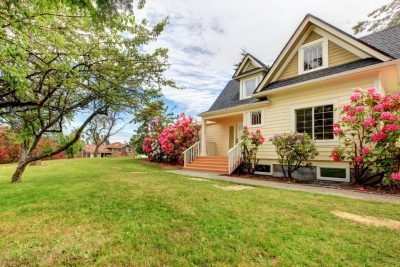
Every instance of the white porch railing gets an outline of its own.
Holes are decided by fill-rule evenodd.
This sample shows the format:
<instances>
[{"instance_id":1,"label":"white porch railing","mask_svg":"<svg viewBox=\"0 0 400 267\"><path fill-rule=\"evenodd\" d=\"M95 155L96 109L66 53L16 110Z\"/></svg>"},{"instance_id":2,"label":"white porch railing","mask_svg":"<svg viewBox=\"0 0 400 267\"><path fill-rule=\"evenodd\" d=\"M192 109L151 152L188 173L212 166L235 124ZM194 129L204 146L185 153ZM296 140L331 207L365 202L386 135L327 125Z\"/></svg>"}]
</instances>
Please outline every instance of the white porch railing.
<instances>
[{"instance_id":1,"label":"white porch railing","mask_svg":"<svg viewBox=\"0 0 400 267\"><path fill-rule=\"evenodd\" d=\"M199 141L197 142L183 152L184 163L184 167L185 167L196 158L199 156L200 156L201 150L201 142Z\"/></svg>"},{"instance_id":2,"label":"white porch railing","mask_svg":"<svg viewBox=\"0 0 400 267\"><path fill-rule=\"evenodd\" d=\"M232 173L241 163L241 157L242 159L241 150L241 141L240 141L233 147L228 151L228 175L232 174Z\"/></svg>"}]
</instances>

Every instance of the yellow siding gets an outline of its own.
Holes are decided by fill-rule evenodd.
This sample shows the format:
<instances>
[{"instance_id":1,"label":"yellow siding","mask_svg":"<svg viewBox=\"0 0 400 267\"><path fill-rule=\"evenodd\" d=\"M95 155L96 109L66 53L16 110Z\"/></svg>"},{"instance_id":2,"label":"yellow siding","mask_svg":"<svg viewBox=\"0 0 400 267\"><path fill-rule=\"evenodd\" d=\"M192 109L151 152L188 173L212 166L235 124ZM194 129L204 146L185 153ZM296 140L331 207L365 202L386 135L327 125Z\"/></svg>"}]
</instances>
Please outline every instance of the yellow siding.
<instances>
[{"instance_id":1,"label":"yellow siding","mask_svg":"<svg viewBox=\"0 0 400 267\"><path fill-rule=\"evenodd\" d=\"M360 59L360 58L347 50L332 42L328 40L328 61L329 59L328 66L330 67L344 64L355 61ZM298 51L288 64L285 69L279 77L278 80L281 80L293 77L298 75ZM304 44L323 38L315 32L311 32L310 34L304 42Z\"/></svg>"},{"instance_id":2,"label":"yellow siding","mask_svg":"<svg viewBox=\"0 0 400 267\"><path fill-rule=\"evenodd\" d=\"M355 81L338 82L317 86L309 86L301 88L285 93L274 95L267 97L272 102L266 106L264 120L265 120L264 127L261 128L263 134L267 139L276 134L293 131L292 127L293 113L292 107L299 105L327 100L337 100L339 106L343 105L349 102L348 98L355 87L370 88L374 83L373 78ZM316 160L325 160L329 161L332 159L329 156L332 149L337 143L337 141L332 141L325 143L316 143L320 154ZM259 151L259 158L276 160L275 148L269 140L263 145L262 145Z\"/></svg>"},{"instance_id":3,"label":"yellow siding","mask_svg":"<svg viewBox=\"0 0 400 267\"><path fill-rule=\"evenodd\" d=\"M280 76L278 80L281 80L296 76L297 74L298 76L298 53L296 53L293 57Z\"/></svg>"},{"instance_id":4,"label":"yellow siding","mask_svg":"<svg viewBox=\"0 0 400 267\"><path fill-rule=\"evenodd\" d=\"M318 34L313 31L312 31L306 39L303 44L304 44L317 40L322 38L322 36Z\"/></svg>"},{"instance_id":5,"label":"yellow siding","mask_svg":"<svg viewBox=\"0 0 400 267\"><path fill-rule=\"evenodd\" d=\"M334 43L330 41L328 43L328 53L329 65L330 67L344 64L355 61L360 59L360 58L347 50Z\"/></svg>"},{"instance_id":6,"label":"yellow siding","mask_svg":"<svg viewBox=\"0 0 400 267\"><path fill-rule=\"evenodd\" d=\"M336 101L339 107L349 102L349 96L356 87L368 88L374 85L374 81L377 77L373 76L365 77L359 78L350 80L349 78L323 83L317 86L315 85L306 86L288 91L284 93L271 95L267 97L271 102L262 107L256 109L263 109L264 113L263 126L252 128L249 130L254 131L261 128L262 133L267 140L260 148L258 156L262 162L267 162L276 163L277 157L275 152L275 148L268 139L275 134L279 134L285 132L293 132L293 108L298 105L310 104L314 102L329 101ZM228 126L242 121L243 115L237 116L230 119L212 120L217 123L211 125L207 125L207 142L216 142L216 147L217 155L225 155L228 150ZM330 153L339 141L335 140L326 141L317 141L319 155L315 161L324 161L331 162ZM339 119L339 113L335 114Z\"/></svg>"},{"instance_id":7,"label":"yellow siding","mask_svg":"<svg viewBox=\"0 0 400 267\"><path fill-rule=\"evenodd\" d=\"M206 129L206 143L215 143L215 150L217 156L226 156L229 149L229 138L228 134L229 130L229 126L236 124L234 123L239 123L243 121L243 116L233 116L235 117L230 117L222 119L216 120L211 120L216 123L211 124L207 124Z\"/></svg>"},{"instance_id":8,"label":"yellow siding","mask_svg":"<svg viewBox=\"0 0 400 267\"><path fill-rule=\"evenodd\" d=\"M242 73L243 72L245 72L256 68L256 66L254 66L254 65L250 60L243 69Z\"/></svg>"}]
</instances>

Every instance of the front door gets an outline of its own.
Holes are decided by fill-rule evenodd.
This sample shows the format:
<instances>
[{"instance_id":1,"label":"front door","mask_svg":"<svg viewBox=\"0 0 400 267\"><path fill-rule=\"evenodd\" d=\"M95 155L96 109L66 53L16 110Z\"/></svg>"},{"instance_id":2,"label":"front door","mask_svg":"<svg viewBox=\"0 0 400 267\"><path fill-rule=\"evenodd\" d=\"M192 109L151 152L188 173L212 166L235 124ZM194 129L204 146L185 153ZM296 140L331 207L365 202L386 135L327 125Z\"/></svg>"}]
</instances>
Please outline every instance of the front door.
<instances>
[{"instance_id":1,"label":"front door","mask_svg":"<svg viewBox=\"0 0 400 267\"><path fill-rule=\"evenodd\" d=\"M229 148L232 148L235 144L235 137L236 139L235 132L235 125L231 125L230 127L229 125L229 134L228 132L229 140Z\"/></svg>"},{"instance_id":2,"label":"front door","mask_svg":"<svg viewBox=\"0 0 400 267\"><path fill-rule=\"evenodd\" d=\"M243 129L243 123L237 123L233 125L230 125L229 128L229 148L231 148L235 146L239 141L241 137Z\"/></svg>"},{"instance_id":3,"label":"front door","mask_svg":"<svg viewBox=\"0 0 400 267\"><path fill-rule=\"evenodd\" d=\"M236 123L236 138L235 142L236 140L235 144L236 144L240 141L243 131L243 123Z\"/></svg>"}]
</instances>

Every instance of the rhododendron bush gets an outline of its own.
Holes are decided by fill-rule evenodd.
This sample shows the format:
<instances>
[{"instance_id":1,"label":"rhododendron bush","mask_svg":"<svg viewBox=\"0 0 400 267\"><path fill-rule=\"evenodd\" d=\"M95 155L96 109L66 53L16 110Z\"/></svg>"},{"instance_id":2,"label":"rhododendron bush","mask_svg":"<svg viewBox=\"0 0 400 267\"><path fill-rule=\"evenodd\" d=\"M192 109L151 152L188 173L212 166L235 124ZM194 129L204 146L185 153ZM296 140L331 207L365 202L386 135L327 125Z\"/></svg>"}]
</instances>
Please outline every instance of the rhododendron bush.
<instances>
[{"instance_id":1,"label":"rhododendron bush","mask_svg":"<svg viewBox=\"0 0 400 267\"><path fill-rule=\"evenodd\" d=\"M286 178L293 179L292 174L302 166L312 166L310 160L314 159L318 154L317 149L315 145L315 141L306 133L282 133L284 134L274 135L270 140L275 147L278 157L278 161L282 168L282 172Z\"/></svg>"},{"instance_id":2,"label":"rhododendron bush","mask_svg":"<svg viewBox=\"0 0 400 267\"><path fill-rule=\"evenodd\" d=\"M157 120L153 120L146 137L144 141L143 151L148 155L150 160L177 162L183 165L183 152L195 143L199 141L199 137L200 125L194 121L192 117L186 117L184 113L181 113L178 119L171 125L167 126L163 126L162 122Z\"/></svg>"},{"instance_id":3,"label":"rhododendron bush","mask_svg":"<svg viewBox=\"0 0 400 267\"><path fill-rule=\"evenodd\" d=\"M259 129L254 132L250 133L248 128L249 127L245 126L243 128L243 132L241 138L241 144L242 158L243 164L247 170L248 174L254 174L255 170L256 167L259 161L257 157L259 146L263 144L265 140L263 136L262 137L261 132Z\"/></svg>"},{"instance_id":4,"label":"rhododendron bush","mask_svg":"<svg viewBox=\"0 0 400 267\"><path fill-rule=\"evenodd\" d=\"M340 121L334 124L334 134L340 137L340 145L331 152L332 158L336 161L347 160L351 161L352 167L352 182L360 184L373 185L381 183L392 185L396 184L400 184L400 175L399 171L400 153L399 143L400 133L400 94L395 94L387 96L382 96L374 87L367 90L356 89L350 97L350 104L344 105L341 109L341 116Z\"/></svg>"},{"instance_id":5,"label":"rhododendron bush","mask_svg":"<svg viewBox=\"0 0 400 267\"><path fill-rule=\"evenodd\" d=\"M13 135L9 128L5 126L0 126L0 164L7 163L9 163L17 161L19 157L20 147L19 145L14 143L12 139L12 135Z\"/></svg>"}]
</instances>

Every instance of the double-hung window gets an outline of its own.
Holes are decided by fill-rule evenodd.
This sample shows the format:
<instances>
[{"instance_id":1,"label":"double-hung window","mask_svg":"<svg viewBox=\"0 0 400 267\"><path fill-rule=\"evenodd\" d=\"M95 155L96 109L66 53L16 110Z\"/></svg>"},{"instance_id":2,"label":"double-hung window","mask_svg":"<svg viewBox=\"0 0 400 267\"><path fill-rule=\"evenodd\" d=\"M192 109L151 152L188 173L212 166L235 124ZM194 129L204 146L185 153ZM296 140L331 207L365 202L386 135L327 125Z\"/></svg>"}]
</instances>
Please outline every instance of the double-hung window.
<instances>
[{"instance_id":1,"label":"double-hung window","mask_svg":"<svg viewBox=\"0 0 400 267\"><path fill-rule=\"evenodd\" d=\"M296 132L303 133L308 133L312 137L318 140L330 140L334 139L333 132L334 108L332 104L327 105L317 106L314 107L298 109L295 110L296 128Z\"/></svg>"},{"instance_id":2,"label":"double-hung window","mask_svg":"<svg viewBox=\"0 0 400 267\"><path fill-rule=\"evenodd\" d=\"M241 80L241 83L240 88L241 86L240 93L240 99L243 99L250 98L257 86L261 79L260 75L256 77L249 78L247 79Z\"/></svg>"},{"instance_id":3,"label":"double-hung window","mask_svg":"<svg viewBox=\"0 0 400 267\"><path fill-rule=\"evenodd\" d=\"M305 73L311 71L317 70L328 66L328 41L324 38L305 44L299 49L299 74Z\"/></svg>"}]
</instances>

